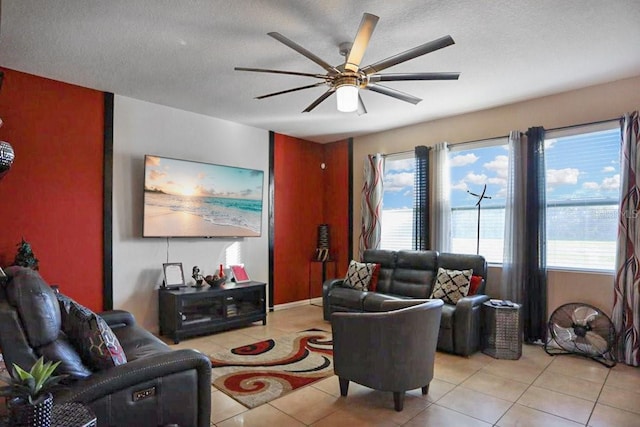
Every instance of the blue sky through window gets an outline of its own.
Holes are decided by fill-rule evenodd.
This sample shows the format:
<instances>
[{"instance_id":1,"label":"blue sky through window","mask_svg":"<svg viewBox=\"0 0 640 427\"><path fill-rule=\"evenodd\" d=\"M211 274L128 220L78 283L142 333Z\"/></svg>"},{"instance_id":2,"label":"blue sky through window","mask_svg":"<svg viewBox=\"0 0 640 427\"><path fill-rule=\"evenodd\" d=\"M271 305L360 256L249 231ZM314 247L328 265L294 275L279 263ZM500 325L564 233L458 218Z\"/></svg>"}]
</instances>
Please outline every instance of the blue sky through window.
<instances>
[{"instance_id":1,"label":"blue sky through window","mask_svg":"<svg viewBox=\"0 0 640 427\"><path fill-rule=\"evenodd\" d=\"M620 177L619 164L619 130L613 129L591 133L546 140L545 147L547 201L551 203L581 199L618 201ZM486 183L487 187L486 195L492 197L483 201L482 206L504 206L506 194L508 155L507 144L460 151L450 152L451 180L451 204L453 208L474 206L478 199L467 192L480 193ZM388 156L385 166L384 191L384 209L401 209L412 208L415 165L413 157L401 159ZM575 149L577 143L581 144L579 150Z\"/></svg>"}]
</instances>

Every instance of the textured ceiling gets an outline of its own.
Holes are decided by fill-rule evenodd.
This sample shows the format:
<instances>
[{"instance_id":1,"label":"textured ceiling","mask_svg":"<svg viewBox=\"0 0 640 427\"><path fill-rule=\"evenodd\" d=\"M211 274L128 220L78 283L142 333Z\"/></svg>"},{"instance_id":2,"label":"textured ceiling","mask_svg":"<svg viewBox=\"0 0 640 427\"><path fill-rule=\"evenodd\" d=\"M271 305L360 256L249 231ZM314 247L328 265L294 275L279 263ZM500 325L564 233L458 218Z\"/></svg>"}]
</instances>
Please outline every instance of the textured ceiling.
<instances>
[{"instance_id":1,"label":"textured ceiling","mask_svg":"<svg viewBox=\"0 0 640 427\"><path fill-rule=\"evenodd\" d=\"M505 104L628 77L640 75L640 0L493 0L489 1L467 0L311 0L262 0L2 0L0 32L0 66L266 129L319 142L326 142ZM381 16L362 63L366 65L450 33L457 44L385 70L389 72L458 71L462 73L459 81L394 82L387 85L424 99L417 106L366 90L361 92L369 114L338 113L333 96L310 113L300 112L327 89L321 87L256 101L255 96L317 82L309 78L233 71L234 66L269 68L324 74L319 66L266 34L276 30L335 66L343 61L337 48L341 42L352 41L364 11Z\"/></svg>"}]
</instances>

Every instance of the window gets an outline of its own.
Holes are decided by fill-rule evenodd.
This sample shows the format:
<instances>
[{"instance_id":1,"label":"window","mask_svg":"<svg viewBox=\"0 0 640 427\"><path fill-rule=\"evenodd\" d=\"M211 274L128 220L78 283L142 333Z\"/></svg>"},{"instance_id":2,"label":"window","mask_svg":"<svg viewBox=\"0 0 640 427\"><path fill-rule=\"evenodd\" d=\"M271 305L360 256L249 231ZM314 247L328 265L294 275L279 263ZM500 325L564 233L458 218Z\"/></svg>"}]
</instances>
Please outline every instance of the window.
<instances>
[{"instance_id":1,"label":"window","mask_svg":"<svg viewBox=\"0 0 640 427\"><path fill-rule=\"evenodd\" d=\"M604 125L574 128L561 131L547 131L545 139L546 200L547 267L574 268L596 270L613 270L615 265L620 179L620 132L618 122L609 122Z\"/></svg>"},{"instance_id":2,"label":"window","mask_svg":"<svg viewBox=\"0 0 640 427\"><path fill-rule=\"evenodd\" d=\"M620 132L618 123L614 121L603 124L577 127L566 130L547 131L545 141L547 266L551 268L602 270L613 270L615 265L620 183ZM508 159L507 137L451 147L450 155L452 252L475 254L478 246L478 196L486 186L485 199L481 201L479 232L479 252L489 263L502 263ZM408 249L412 247L414 182L415 164L413 152L387 156L385 161L381 245L383 249Z\"/></svg>"},{"instance_id":3,"label":"window","mask_svg":"<svg viewBox=\"0 0 640 427\"><path fill-rule=\"evenodd\" d=\"M383 181L383 192L381 241L380 248L394 250L412 249L414 190L415 160L413 153L403 153L386 156Z\"/></svg>"},{"instance_id":4,"label":"window","mask_svg":"<svg viewBox=\"0 0 640 427\"><path fill-rule=\"evenodd\" d=\"M455 145L451 149L450 157L451 195L451 251L455 253L482 254L488 262L502 263L503 255L504 224L508 161L507 138L499 138L471 144L464 144L458 149ZM480 205L479 246L478 252L478 196L482 194L485 184L486 188L485 196Z\"/></svg>"}]
</instances>

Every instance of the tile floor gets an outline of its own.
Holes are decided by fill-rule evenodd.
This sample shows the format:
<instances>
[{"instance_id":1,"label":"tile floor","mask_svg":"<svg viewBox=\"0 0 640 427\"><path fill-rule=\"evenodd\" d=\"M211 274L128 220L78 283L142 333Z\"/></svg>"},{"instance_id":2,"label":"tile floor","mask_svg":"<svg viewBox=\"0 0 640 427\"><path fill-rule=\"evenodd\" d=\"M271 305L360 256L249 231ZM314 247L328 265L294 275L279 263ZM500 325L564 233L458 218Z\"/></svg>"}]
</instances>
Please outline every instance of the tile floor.
<instances>
[{"instance_id":1,"label":"tile floor","mask_svg":"<svg viewBox=\"0 0 640 427\"><path fill-rule=\"evenodd\" d=\"M468 358L437 352L434 378L427 396L422 396L419 389L408 392L403 412L395 412L391 393L379 392L351 383L348 397L340 397L337 376L330 377L251 410L213 388L211 425L219 427L246 426L292 427L297 426L363 426L454 427L477 426L524 427L528 426L555 427L583 426L604 427L640 427L640 369L620 364L609 370L596 362L577 356L548 356L540 346L524 345L522 358L516 361L494 359L480 352ZM184 340L173 348L195 348L207 354L314 327L330 330L330 324L322 319L322 308L309 305L269 313L266 327L261 324L213 335Z\"/></svg>"}]
</instances>

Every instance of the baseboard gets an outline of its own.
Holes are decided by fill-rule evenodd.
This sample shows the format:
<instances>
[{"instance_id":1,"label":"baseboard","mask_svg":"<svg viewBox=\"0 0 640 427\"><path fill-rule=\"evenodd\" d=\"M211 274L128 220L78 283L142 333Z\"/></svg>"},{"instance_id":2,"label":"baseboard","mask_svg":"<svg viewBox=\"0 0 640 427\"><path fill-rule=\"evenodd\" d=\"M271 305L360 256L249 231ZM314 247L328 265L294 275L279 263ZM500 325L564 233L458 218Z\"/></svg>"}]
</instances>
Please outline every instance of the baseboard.
<instances>
[{"instance_id":1,"label":"baseboard","mask_svg":"<svg viewBox=\"0 0 640 427\"><path fill-rule=\"evenodd\" d=\"M288 303L280 304L275 305L273 309L276 311L286 309L303 306L310 305L322 305L322 297L312 299L308 300L301 300Z\"/></svg>"}]
</instances>

